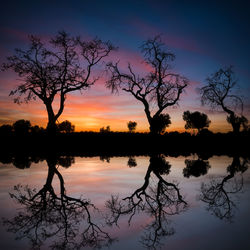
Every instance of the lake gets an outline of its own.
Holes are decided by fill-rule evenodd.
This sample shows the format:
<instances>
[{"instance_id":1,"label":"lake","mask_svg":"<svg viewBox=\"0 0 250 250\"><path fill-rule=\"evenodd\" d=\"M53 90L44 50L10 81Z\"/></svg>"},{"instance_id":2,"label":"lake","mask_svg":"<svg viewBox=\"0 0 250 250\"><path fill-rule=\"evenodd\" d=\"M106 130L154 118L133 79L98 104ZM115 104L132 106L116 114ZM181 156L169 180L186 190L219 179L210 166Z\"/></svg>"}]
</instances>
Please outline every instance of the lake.
<instances>
[{"instance_id":1,"label":"lake","mask_svg":"<svg viewBox=\"0 0 250 250\"><path fill-rule=\"evenodd\" d=\"M45 158L16 156L0 160L0 194L1 204L0 209L1 221L0 230L1 236L0 249L91 249L100 247L104 249L192 249L250 249L250 182L249 159L237 156L231 157L223 155L207 157L194 154L184 156L172 157L161 154L154 154L150 156L93 157L49 156Z\"/></svg>"}]
</instances>

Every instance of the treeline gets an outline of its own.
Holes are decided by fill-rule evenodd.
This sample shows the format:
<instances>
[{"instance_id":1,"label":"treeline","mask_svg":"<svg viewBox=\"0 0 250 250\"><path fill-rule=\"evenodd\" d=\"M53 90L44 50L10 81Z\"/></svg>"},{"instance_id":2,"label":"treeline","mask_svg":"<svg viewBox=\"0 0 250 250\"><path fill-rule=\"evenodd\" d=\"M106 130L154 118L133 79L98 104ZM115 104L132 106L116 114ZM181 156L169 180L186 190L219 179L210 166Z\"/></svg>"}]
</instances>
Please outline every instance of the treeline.
<instances>
[{"instance_id":1,"label":"treeline","mask_svg":"<svg viewBox=\"0 0 250 250\"><path fill-rule=\"evenodd\" d=\"M249 131L243 131L237 134L232 132L226 133L213 133L205 128L196 135L186 132L181 133L177 132L167 132L162 135L155 135L151 133L109 132L79 132L50 134L45 130L37 133L19 134L12 133L11 135L1 135L0 154L25 154L42 155L46 154L71 155L121 155L126 154L130 155L137 154L164 153L170 152L174 154L199 153L228 154L249 154L249 150L247 146L250 140L250 135Z\"/></svg>"},{"instance_id":2,"label":"treeline","mask_svg":"<svg viewBox=\"0 0 250 250\"><path fill-rule=\"evenodd\" d=\"M44 134L48 133L46 129L40 126L36 125L32 126L30 121L28 120L20 119L22 120L18 120L11 125L7 124L0 126L0 135L3 136L17 135L18 136L33 135ZM70 133L74 132L75 128L75 127L72 123L67 120L64 121L56 125L56 132L59 133Z\"/></svg>"},{"instance_id":3,"label":"treeline","mask_svg":"<svg viewBox=\"0 0 250 250\"><path fill-rule=\"evenodd\" d=\"M160 135L167 134L173 135L184 134L188 134L192 133L192 135L211 135L214 133L208 129L211 122L206 114L196 111L195 112L185 111L183 114L183 119L185 123L184 129L191 131L190 132L186 132L181 133L177 132L166 132L166 126L168 126L165 119L169 119L168 123L171 124L170 118L163 118L163 120L159 119L158 124L157 122L158 130ZM48 130L40 126L36 125L32 126L30 121L22 119L18 120L11 125L5 125L0 126L0 135L6 136L9 135L13 135L44 134L48 133ZM55 133L65 133L70 134L75 133L75 126L70 121L66 120L56 124ZM133 121L129 121L127 124L129 134L130 133L135 133L137 126L137 122ZM112 131L110 125L100 128L99 133L127 133L125 132L116 132ZM250 128L246 122L242 123L243 128L241 134L245 135L249 133ZM239 130L236 134L234 130L235 135L239 133ZM197 133L194 133L196 129ZM88 133L94 133L93 131Z\"/></svg>"}]
</instances>

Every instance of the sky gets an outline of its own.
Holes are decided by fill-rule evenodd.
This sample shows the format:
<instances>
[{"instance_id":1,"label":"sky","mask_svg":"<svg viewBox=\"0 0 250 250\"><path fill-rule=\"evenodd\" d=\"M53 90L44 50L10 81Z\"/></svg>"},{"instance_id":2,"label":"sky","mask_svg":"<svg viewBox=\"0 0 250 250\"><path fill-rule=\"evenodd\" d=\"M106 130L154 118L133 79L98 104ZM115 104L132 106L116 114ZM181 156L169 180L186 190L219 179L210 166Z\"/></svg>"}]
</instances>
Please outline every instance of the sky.
<instances>
[{"instance_id":1,"label":"sky","mask_svg":"<svg viewBox=\"0 0 250 250\"><path fill-rule=\"evenodd\" d=\"M0 64L6 61L6 57L13 54L15 48L27 48L29 35L33 34L44 39L54 36L59 30L64 30L72 35L79 35L85 39L98 37L105 41L109 40L120 49L110 54L110 59L120 62L121 67L125 69L129 61L139 74L147 70L142 62L143 58L139 48L143 41L160 34L168 49L177 56L173 64L173 71L185 76L189 79L190 84L180 98L179 105L173 108L169 108L165 111L170 114L172 123L166 131L184 131L183 112L187 110L205 112L211 121L210 129L215 132L225 132L232 129L226 121L227 115L220 110L212 111L209 107L201 106L200 97L196 89L204 86L206 77L222 67L233 65L238 83L237 93L243 97L244 103L244 114L250 121L250 3L246 1L180 1L138 0L116 1L111 0L101 1L97 0L45 1L17 1L9 0L1 4L0 27ZM59 119L59 123L67 119L75 125L77 131L98 131L102 127L110 125L112 131L127 131L127 122L131 120L137 122L137 131L148 131L148 125L142 104L127 93L120 92L115 95L105 88L105 76L87 91L71 93L67 98L63 114ZM32 126L36 124L45 127L47 122L45 107L42 102L38 100L18 105L13 102L13 97L9 96L10 91L20 83L20 79L11 71L0 72L0 124L10 124L19 119L31 120Z\"/></svg>"}]
</instances>

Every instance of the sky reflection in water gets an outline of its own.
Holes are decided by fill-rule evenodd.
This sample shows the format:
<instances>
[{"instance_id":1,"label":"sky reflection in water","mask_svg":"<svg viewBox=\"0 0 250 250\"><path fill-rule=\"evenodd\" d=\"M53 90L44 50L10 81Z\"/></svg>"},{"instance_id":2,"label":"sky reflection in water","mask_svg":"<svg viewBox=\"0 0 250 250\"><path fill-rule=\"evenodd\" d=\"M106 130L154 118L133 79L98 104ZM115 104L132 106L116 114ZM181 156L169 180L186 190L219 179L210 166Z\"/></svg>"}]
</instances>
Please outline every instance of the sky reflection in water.
<instances>
[{"instance_id":1,"label":"sky reflection in water","mask_svg":"<svg viewBox=\"0 0 250 250\"><path fill-rule=\"evenodd\" d=\"M250 185L249 160L237 157L215 156L208 159L195 155L187 157L166 157L161 155L134 157L100 157L84 158L62 157L42 159L37 159L36 164L32 158L20 159L12 159L12 163L1 160L0 166L0 197L1 201L0 214L2 218L0 230L3 239L0 243L0 249L26 249L38 246L44 249L54 246L55 249L64 248L90 248L109 245L111 249L142 249L146 248L153 249L212 249L248 249L249 244L250 220L249 214L250 204ZM20 241L13 240L20 235Z\"/></svg>"}]
</instances>

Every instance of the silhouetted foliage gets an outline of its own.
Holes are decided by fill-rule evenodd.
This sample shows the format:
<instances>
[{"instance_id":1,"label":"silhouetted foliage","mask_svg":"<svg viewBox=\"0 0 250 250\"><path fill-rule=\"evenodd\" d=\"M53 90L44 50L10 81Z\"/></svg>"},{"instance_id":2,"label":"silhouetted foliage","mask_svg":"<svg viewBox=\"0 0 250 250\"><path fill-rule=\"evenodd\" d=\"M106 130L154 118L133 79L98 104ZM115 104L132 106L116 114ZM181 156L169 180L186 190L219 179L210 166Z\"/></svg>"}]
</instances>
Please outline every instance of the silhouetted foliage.
<instances>
[{"instance_id":1,"label":"silhouetted foliage","mask_svg":"<svg viewBox=\"0 0 250 250\"><path fill-rule=\"evenodd\" d=\"M249 149L243 145L249 144L250 136L249 131L243 131L236 135L232 132L226 133L212 133L211 131L204 129L199 132L197 136L193 136L189 133L169 132L165 132L164 135L160 136L149 133L139 133L117 132L109 131L104 128L99 132L74 132L69 134L63 133L58 133L52 136L42 130L40 133L31 133L23 141L17 136L12 135L8 136L1 135L2 142L0 145L0 154L18 153L42 155L48 153L78 155L108 155L108 156L124 154L128 156L133 155L150 154L153 152L158 153L162 153L175 156L197 153L228 154L236 153L242 156L249 155Z\"/></svg>"},{"instance_id":2,"label":"silhouetted foliage","mask_svg":"<svg viewBox=\"0 0 250 250\"><path fill-rule=\"evenodd\" d=\"M47 239L49 241L51 249L81 249L86 247L95 248L99 248L102 246L107 246L111 244L113 240L107 233L103 231L103 227L95 223L92 217L96 214L97 210L93 204L89 200L82 198L75 198L67 195L63 177L56 166L61 161L54 157L49 157L46 159L48 166L48 175L45 185L38 191L29 187L28 185L24 186L19 184L14 187L14 192L9 196L24 208L12 219L3 219L3 224L7 227L8 231L16 234L18 239L26 238L29 239L33 249L40 249ZM59 194L56 193L52 183L55 176L59 178Z\"/></svg>"},{"instance_id":3,"label":"silhouetted foliage","mask_svg":"<svg viewBox=\"0 0 250 250\"><path fill-rule=\"evenodd\" d=\"M200 159L196 160L192 160L186 159L185 162L186 167L183 169L183 173L184 177L190 178L189 177L191 176L198 177L202 175L206 175L208 171L209 167L210 169L211 167L209 163L210 162Z\"/></svg>"},{"instance_id":4,"label":"silhouetted foliage","mask_svg":"<svg viewBox=\"0 0 250 250\"><path fill-rule=\"evenodd\" d=\"M28 156L18 155L14 157L13 160L13 165L17 168L21 169L30 168L32 161L30 157Z\"/></svg>"},{"instance_id":5,"label":"silhouetted foliage","mask_svg":"<svg viewBox=\"0 0 250 250\"><path fill-rule=\"evenodd\" d=\"M206 79L207 85L200 89L201 95L201 101L203 105L207 104L212 108L220 108L228 114L227 120L232 126L234 133L238 133L241 126L246 126L247 122L248 122L247 118L242 115L243 109L243 103L242 98L238 95L233 92L236 86L237 82L232 69L232 66L223 69L220 69L216 72ZM237 114L239 111L240 115Z\"/></svg>"},{"instance_id":6,"label":"silhouetted foliage","mask_svg":"<svg viewBox=\"0 0 250 250\"><path fill-rule=\"evenodd\" d=\"M165 132L166 127L170 127L168 126L172 123L171 122L169 114L160 114L159 116L154 118L151 123L150 128L150 130L154 131L157 134L161 134Z\"/></svg>"},{"instance_id":7,"label":"silhouetted foliage","mask_svg":"<svg viewBox=\"0 0 250 250\"><path fill-rule=\"evenodd\" d=\"M74 132L75 128L75 127L70 121L66 120L62 122L57 125L58 127L59 132L70 133Z\"/></svg>"},{"instance_id":8,"label":"silhouetted foliage","mask_svg":"<svg viewBox=\"0 0 250 250\"><path fill-rule=\"evenodd\" d=\"M234 214L234 209L237 207L233 199L233 195L239 193L243 188L243 178L242 174L247 170L248 166L248 162L245 158L242 162L239 157L235 156L231 164L227 168L227 172L230 174L226 176L221 180L220 178L212 178L208 184L202 182L201 189L201 194L199 198L201 200L207 204L207 210L220 219L225 220L232 221ZM237 175L235 174L240 173Z\"/></svg>"},{"instance_id":9,"label":"silhouetted foliage","mask_svg":"<svg viewBox=\"0 0 250 250\"><path fill-rule=\"evenodd\" d=\"M136 158L131 156L130 156L128 160L127 165L131 168L132 167L136 167L137 165Z\"/></svg>"},{"instance_id":10,"label":"silhouetted foliage","mask_svg":"<svg viewBox=\"0 0 250 250\"><path fill-rule=\"evenodd\" d=\"M34 134L40 134L45 132L45 129L44 128L37 125L33 126L30 128L31 133Z\"/></svg>"},{"instance_id":11,"label":"silhouetted foliage","mask_svg":"<svg viewBox=\"0 0 250 250\"><path fill-rule=\"evenodd\" d=\"M56 129L56 122L62 113L67 94L73 91L82 90L86 90L99 79L93 76L93 68L100 63L103 58L107 57L114 48L110 42L104 42L96 38L89 41L84 41L79 37L76 38L63 31L61 31L46 44L40 38L33 36L29 36L30 46L28 50L16 49L14 55L7 58L7 62L2 65L3 70L12 69L24 82L11 92L10 95L19 95L13 100L20 104L22 95L24 95L24 101L28 102L33 99L39 98L45 104L48 117L48 121L47 130L54 132ZM52 105L56 97L59 97L59 107L57 111L54 110Z\"/></svg>"},{"instance_id":12,"label":"silhouetted foliage","mask_svg":"<svg viewBox=\"0 0 250 250\"><path fill-rule=\"evenodd\" d=\"M185 125L185 129L197 129L199 133L203 128L208 128L211 122L206 114L196 111L195 112L185 111L183 114L183 119L186 123Z\"/></svg>"},{"instance_id":13,"label":"silhouetted foliage","mask_svg":"<svg viewBox=\"0 0 250 250\"><path fill-rule=\"evenodd\" d=\"M127 124L129 131L130 132L134 132L136 129L137 123L132 121L129 121Z\"/></svg>"},{"instance_id":14,"label":"silhouetted foliage","mask_svg":"<svg viewBox=\"0 0 250 250\"><path fill-rule=\"evenodd\" d=\"M102 156L104 155L100 156L100 160L104 162L107 161L105 162L110 163L110 157L108 156Z\"/></svg>"},{"instance_id":15,"label":"silhouetted foliage","mask_svg":"<svg viewBox=\"0 0 250 250\"><path fill-rule=\"evenodd\" d=\"M100 133L109 133L110 131L110 126L106 126L106 128L104 127L100 128Z\"/></svg>"},{"instance_id":16,"label":"silhouetted foliage","mask_svg":"<svg viewBox=\"0 0 250 250\"><path fill-rule=\"evenodd\" d=\"M242 126L244 130L246 128L248 123L248 119L244 116L229 115L228 117L227 115L227 122L233 126L234 132L238 133L240 131L240 127Z\"/></svg>"},{"instance_id":17,"label":"silhouetted foliage","mask_svg":"<svg viewBox=\"0 0 250 250\"><path fill-rule=\"evenodd\" d=\"M16 134L19 135L26 135L30 132L31 126L31 125L30 121L22 119L17 121L13 124L13 129Z\"/></svg>"},{"instance_id":18,"label":"silhouetted foliage","mask_svg":"<svg viewBox=\"0 0 250 250\"><path fill-rule=\"evenodd\" d=\"M13 126L11 125L3 124L5 125L0 126L0 135L8 136L12 134L13 130Z\"/></svg>"},{"instance_id":19,"label":"silhouetted foliage","mask_svg":"<svg viewBox=\"0 0 250 250\"><path fill-rule=\"evenodd\" d=\"M211 131L207 129L201 129L203 130L199 131L198 136L211 136L215 134Z\"/></svg>"},{"instance_id":20,"label":"silhouetted foliage","mask_svg":"<svg viewBox=\"0 0 250 250\"><path fill-rule=\"evenodd\" d=\"M147 172L145 176L143 185L132 193L132 195L121 199L117 196L111 196L111 199L106 202L106 206L110 212L107 217L107 223L111 225L118 225L118 222L121 216L127 215L129 225L130 225L134 216L143 212L149 214L153 219L145 228L144 234L141 238L141 243L148 248L158 249L155 247L159 247L161 238L164 237L173 235L175 231L171 224L169 217L184 211L187 207L186 201L184 201L177 184L170 182L168 182L161 176L169 174L171 166L165 159L164 155L155 155L150 157L150 163ZM152 173L156 178L156 180L150 182Z\"/></svg>"},{"instance_id":21,"label":"silhouetted foliage","mask_svg":"<svg viewBox=\"0 0 250 250\"><path fill-rule=\"evenodd\" d=\"M61 156L57 158L57 164L65 168L66 168L70 167L74 162L75 164L75 160L73 156Z\"/></svg>"},{"instance_id":22,"label":"silhouetted foliage","mask_svg":"<svg viewBox=\"0 0 250 250\"><path fill-rule=\"evenodd\" d=\"M128 72L122 72L118 66L118 63L109 63L107 66L111 76L106 86L111 89L113 93L121 89L129 93L144 105L144 110L150 126L150 133L157 133L159 132L154 130L155 126L151 126L155 119L158 120L163 111L168 107L173 106L177 104L183 91L188 84L187 78L175 73L170 72L171 67L170 63L175 59L175 55L167 50L161 40L160 36L157 36L142 43L141 50L144 57L144 63L148 64L151 70L143 76L136 75L130 64L128 64Z\"/></svg>"}]
</instances>

